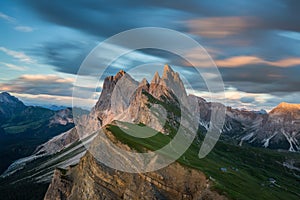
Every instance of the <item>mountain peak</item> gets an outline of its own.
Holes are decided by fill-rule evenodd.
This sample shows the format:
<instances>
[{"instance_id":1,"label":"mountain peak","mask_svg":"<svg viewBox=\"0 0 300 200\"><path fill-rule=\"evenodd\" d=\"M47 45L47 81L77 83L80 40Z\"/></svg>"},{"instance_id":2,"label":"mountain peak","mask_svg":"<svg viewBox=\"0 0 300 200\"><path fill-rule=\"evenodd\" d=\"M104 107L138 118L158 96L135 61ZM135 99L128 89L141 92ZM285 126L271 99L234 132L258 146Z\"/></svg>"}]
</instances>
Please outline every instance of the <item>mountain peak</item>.
<instances>
[{"instance_id":1,"label":"mountain peak","mask_svg":"<svg viewBox=\"0 0 300 200\"><path fill-rule=\"evenodd\" d=\"M149 84L146 78L143 78L141 82L140 81L140 85L148 85Z\"/></svg>"},{"instance_id":2,"label":"mountain peak","mask_svg":"<svg viewBox=\"0 0 300 200\"><path fill-rule=\"evenodd\" d=\"M163 76L161 77L164 79L168 78L166 79L171 78L168 76L173 76L174 74L174 72L171 67L167 64L164 66Z\"/></svg>"},{"instance_id":3,"label":"mountain peak","mask_svg":"<svg viewBox=\"0 0 300 200\"><path fill-rule=\"evenodd\" d=\"M114 77L113 79L116 81L117 81L127 73L123 70L120 70Z\"/></svg>"},{"instance_id":4,"label":"mountain peak","mask_svg":"<svg viewBox=\"0 0 300 200\"><path fill-rule=\"evenodd\" d=\"M277 108L292 109L300 109L300 104L293 104L285 102L280 103L277 107Z\"/></svg>"},{"instance_id":5,"label":"mountain peak","mask_svg":"<svg viewBox=\"0 0 300 200\"><path fill-rule=\"evenodd\" d=\"M0 94L0 102L3 103L18 104L23 104L19 99L11 95L7 92L3 92L1 93Z\"/></svg>"},{"instance_id":6,"label":"mountain peak","mask_svg":"<svg viewBox=\"0 0 300 200\"><path fill-rule=\"evenodd\" d=\"M160 77L158 72L155 72L155 74L151 82L153 84L158 84L160 81Z\"/></svg>"},{"instance_id":7,"label":"mountain peak","mask_svg":"<svg viewBox=\"0 0 300 200\"><path fill-rule=\"evenodd\" d=\"M300 104L293 104L285 102L283 102L281 103L270 112L271 114L274 113L272 114L276 113L280 113L287 112L296 111L300 110Z\"/></svg>"},{"instance_id":8,"label":"mountain peak","mask_svg":"<svg viewBox=\"0 0 300 200\"><path fill-rule=\"evenodd\" d=\"M164 73L165 71L168 72L173 72L172 68L167 64L165 64L164 67Z\"/></svg>"}]
</instances>

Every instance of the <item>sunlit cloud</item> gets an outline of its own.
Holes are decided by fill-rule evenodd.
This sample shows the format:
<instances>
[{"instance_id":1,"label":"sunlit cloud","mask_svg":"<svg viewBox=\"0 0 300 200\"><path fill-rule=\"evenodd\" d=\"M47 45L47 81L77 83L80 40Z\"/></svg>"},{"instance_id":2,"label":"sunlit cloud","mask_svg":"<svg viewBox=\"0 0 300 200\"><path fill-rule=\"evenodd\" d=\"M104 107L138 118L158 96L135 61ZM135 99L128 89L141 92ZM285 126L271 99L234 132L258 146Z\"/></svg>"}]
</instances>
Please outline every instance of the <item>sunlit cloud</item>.
<instances>
[{"instance_id":1,"label":"sunlit cloud","mask_svg":"<svg viewBox=\"0 0 300 200\"><path fill-rule=\"evenodd\" d=\"M73 91L76 80L76 77L66 77L60 76L53 74L46 75L40 74L24 74L17 78L8 81L4 83L0 83L0 91L4 91L9 92L16 96L26 100L27 103L32 104L39 104L43 102L60 105L72 106L72 100L77 102L75 106L80 106L84 108L94 106L100 94L100 89L103 83L102 81L93 80L94 83L88 81L83 85L76 85L76 92L80 95L73 96ZM91 80L93 79L83 79L86 80Z\"/></svg>"},{"instance_id":2,"label":"sunlit cloud","mask_svg":"<svg viewBox=\"0 0 300 200\"><path fill-rule=\"evenodd\" d=\"M13 57L13 58L17 59L22 62L24 62L30 64L35 63L35 60L31 58L31 57L27 55L23 52L11 50L7 48L3 47L0 47L0 51L1 51L8 55Z\"/></svg>"},{"instance_id":3,"label":"sunlit cloud","mask_svg":"<svg viewBox=\"0 0 300 200\"><path fill-rule=\"evenodd\" d=\"M288 58L275 61L270 61L264 60L258 57L254 56L234 56L236 57L232 57L222 60L215 60L215 64L216 62L217 66L224 67L239 67L245 65L258 64L262 64L274 66L279 67L288 67L300 65L300 58Z\"/></svg>"},{"instance_id":4,"label":"sunlit cloud","mask_svg":"<svg viewBox=\"0 0 300 200\"><path fill-rule=\"evenodd\" d=\"M228 87L224 92L215 94L213 95L216 96L224 97L223 95L225 94L225 99L223 98L215 98L214 100L227 106L228 106L241 109L245 108L246 109L258 110L263 109L270 110L276 105L274 104L268 107L266 107L266 103L270 100L275 99L277 98L273 95L265 93L251 93L240 91L235 88L231 87ZM207 100L211 100L211 93L207 91L198 91L193 93L194 95L199 96Z\"/></svg>"},{"instance_id":5,"label":"sunlit cloud","mask_svg":"<svg viewBox=\"0 0 300 200\"><path fill-rule=\"evenodd\" d=\"M57 83L72 83L76 80L73 78L69 78L71 77L66 78L62 78L56 75L51 75L53 74L48 75L30 74L26 74L21 76L20 76L19 80L30 81L34 82L38 82Z\"/></svg>"},{"instance_id":6,"label":"sunlit cloud","mask_svg":"<svg viewBox=\"0 0 300 200\"><path fill-rule=\"evenodd\" d=\"M11 80L5 83L0 83L0 90L10 92L18 93L31 94L35 95L40 94L56 95L65 96L71 96L72 94L73 85L74 79L72 78L63 78L56 75L40 75L26 74Z\"/></svg>"},{"instance_id":7,"label":"sunlit cloud","mask_svg":"<svg viewBox=\"0 0 300 200\"><path fill-rule=\"evenodd\" d=\"M91 109L91 107L87 107L87 105L95 105L97 101L96 99L90 98L74 98L74 100L72 96L69 96L51 95L45 94L40 94L36 95L23 93L10 93L13 95L21 99L25 104L34 105L40 105L42 101L43 104L56 105L62 105L72 107L72 101L75 101L79 103L75 106L80 106L81 108L90 109Z\"/></svg>"},{"instance_id":8,"label":"sunlit cloud","mask_svg":"<svg viewBox=\"0 0 300 200\"><path fill-rule=\"evenodd\" d=\"M187 21L187 26L192 34L199 35L203 37L212 38L223 38L232 35L238 34L252 27L257 23L257 19L252 17L207 17L209 18L204 18L192 19Z\"/></svg>"}]
</instances>

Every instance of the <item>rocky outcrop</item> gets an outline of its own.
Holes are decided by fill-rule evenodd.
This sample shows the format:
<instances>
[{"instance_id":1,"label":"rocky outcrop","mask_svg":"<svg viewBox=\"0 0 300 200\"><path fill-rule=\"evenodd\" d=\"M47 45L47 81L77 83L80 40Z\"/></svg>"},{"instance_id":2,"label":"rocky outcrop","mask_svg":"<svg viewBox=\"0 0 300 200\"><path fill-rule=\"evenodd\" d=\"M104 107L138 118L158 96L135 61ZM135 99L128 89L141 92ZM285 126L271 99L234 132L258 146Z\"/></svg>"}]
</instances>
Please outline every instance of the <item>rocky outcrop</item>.
<instances>
[{"instance_id":1,"label":"rocky outcrop","mask_svg":"<svg viewBox=\"0 0 300 200\"><path fill-rule=\"evenodd\" d=\"M216 192L211 190L210 186L210 182L203 173L198 170L191 169L183 166L177 163L174 163L163 169L154 172L144 173L126 173L112 169L98 162L88 151L76 167L68 169L68 171L63 174L57 171L47 192L45 199L69 199L96 200L105 199L109 200L126 199L189 199L217 199L228 199L225 197L220 195ZM133 150L127 145L119 143L119 147L128 150ZM107 133L109 138L114 137L108 130ZM93 145L97 145L97 142L93 142Z\"/></svg>"},{"instance_id":2,"label":"rocky outcrop","mask_svg":"<svg viewBox=\"0 0 300 200\"><path fill-rule=\"evenodd\" d=\"M77 133L76 128L73 128L51 139L45 143L37 147L37 148L33 154L38 156L41 155L47 156L45 155L51 155L61 151L62 150L79 139L79 137Z\"/></svg>"},{"instance_id":3,"label":"rocky outcrop","mask_svg":"<svg viewBox=\"0 0 300 200\"><path fill-rule=\"evenodd\" d=\"M65 108L67 109L58 110L55 114L50 120L50 127L53 124L58 124L65 125L70 123L74 123L72 113L72 109L70 108Z\"/></svg>"},{"instance_id":4,"label":"rocky outcrop","mask_svg":"<svg viewBox=\"0 0 300 200\"><path fill-rule=\"evenodd\" d=\"M89 117L93 119L97 119L101 126L108 124L114 120L116 120L137 123L141 123L167 134L168 132L164 126L166 120L174 124L179 123L179 118L173 114L174 112L168 112L163 106L163 104L168 104L179 109L181 105L188 105L188 98L182 81L180 78L178 73L173 71L168 65L165 65L162 77L161 78L157 72L150 83L144 78L140 83L131 78L131 76L122 70L115 75L105 78L103 86L103 90L98 101L92 111ZM79 131L83 133L88 131ZM155 102L151 101L156 98ZM90 125L86 125L88 128Z\"/></svg>"},{"instance_id":5,"label":"rocky outcrop","mask_svg":"<svg viewBox=\"0 0 300 200\"><path fill-rule=\"evenodd\" d=\"M62 169L55 169L53 177L48 190L44 198L46 200L65 200L70 196L72 187L73 179L71 175L70 174L72 170L72 167L69 167L68 170Z\"/></svg>"}]
</instances>

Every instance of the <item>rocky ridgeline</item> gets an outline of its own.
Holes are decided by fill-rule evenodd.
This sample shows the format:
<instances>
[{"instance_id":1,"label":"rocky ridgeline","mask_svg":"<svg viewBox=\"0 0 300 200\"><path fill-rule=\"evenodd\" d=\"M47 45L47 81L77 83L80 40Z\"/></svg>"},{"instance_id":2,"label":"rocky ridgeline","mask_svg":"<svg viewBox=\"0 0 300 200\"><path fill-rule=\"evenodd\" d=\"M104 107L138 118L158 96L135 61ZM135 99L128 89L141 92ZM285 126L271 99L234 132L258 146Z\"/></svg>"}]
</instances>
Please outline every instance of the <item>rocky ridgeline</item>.
<instances>
[{"instance_id":1,"label":"rocky ridgeline","mask_svg":"<svg viewBox=\"0 0 300 200\"><path fill-rule=\"evenodd\" d=\"M190 200L195 199L206 199L215 200L228 199L224 196L220 195L216 192L212 191L210 187L211 183L201 171L187 168L177 163L174 163L165 168L154 172L144 173L126 173L112 169L96 161L88 151L85 156L81 159L79 164L75 167L70 167L66 170L60 169L55 170L54 176L44 199L46 200L59 199L73 199L92 200L109 199L113 200L122 199L182 199ZM118 146L123 149L133 151L129 146L119 143ZM111 132L106 129L106 135L113 140L116 140ZM97 137L96 139L92 145L97 145Z\"/></svg>"}]
</instances>

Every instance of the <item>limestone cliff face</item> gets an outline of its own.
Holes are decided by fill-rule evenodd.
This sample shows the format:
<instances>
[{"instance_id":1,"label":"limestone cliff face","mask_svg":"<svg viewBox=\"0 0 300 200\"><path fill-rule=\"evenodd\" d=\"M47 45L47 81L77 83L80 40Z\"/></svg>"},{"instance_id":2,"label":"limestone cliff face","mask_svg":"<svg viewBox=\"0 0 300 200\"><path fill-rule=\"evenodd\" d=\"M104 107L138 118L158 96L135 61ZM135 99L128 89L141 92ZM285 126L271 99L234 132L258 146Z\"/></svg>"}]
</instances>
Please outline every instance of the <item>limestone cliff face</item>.
<instances>
[{"instance_id":1,"label":"limestone cliff face","mask_svg":"<svg viewBox=\"0 0 300 200\"><path fill-rule=\"evenodd\" d=\"M54 172L54 174L52 180L50 184L47 192L44 198L46 200L66 200L70 195L73 182L73 177L69 174L71 173L73 169L70 167L69 167L68 171L63 169L56 169Z\"/></svg>"},{"instance_id":2,"label":"limestone cliff face","mask_svg":"<svg viewBox=\"0 0 300 200\"><path fill-rule=\"evenodd\" d=\"M146 79L143 79L140 83L136 81L128 74L122 70L115 75L106 78L103 85L103 90L99 99L96 105L93 109L89 117L93 123L97 123L97 121L103 126L115 120L137 123L142 123L152 128L160 131L164 133L168 133L163 126L168 114L165 108L162 107L162 103L166 103L178 108L180 108L180 101L183 101L187 106L188 98L183 83L179 76L179 74L174 72L167 64L161 77L156 72L150 85ZM169 121L171 122L180 121L174 116L169 116ZM151 97L161 102L160 104L156 102L151 102Z\"/></svg>"},{"instance_id":3,"label":"limestone cliff face","mask_svg":"<svg viewBox=\"0 0 300 200\"><path fill-rule=\"evenodd\" d=\"M163 169L153 172L140 174L126 173L112 169L98 162L88 151L76 167L70 168L65 172L56 171L54 177L45 197L45 200L55 199L82 200L100 200L104 199L108 200L129 199L173 199L192 199L212 199L210 200L226 199L226 197L222 196L215 192L210 190L210 182L203 173L197 170L187 168L177 163L174 163ZM129 151L131 149L125 144L119 143L118 146ZM110 132L106 132L112 140L116 140Z\"/></svg>"}]
</instances>

